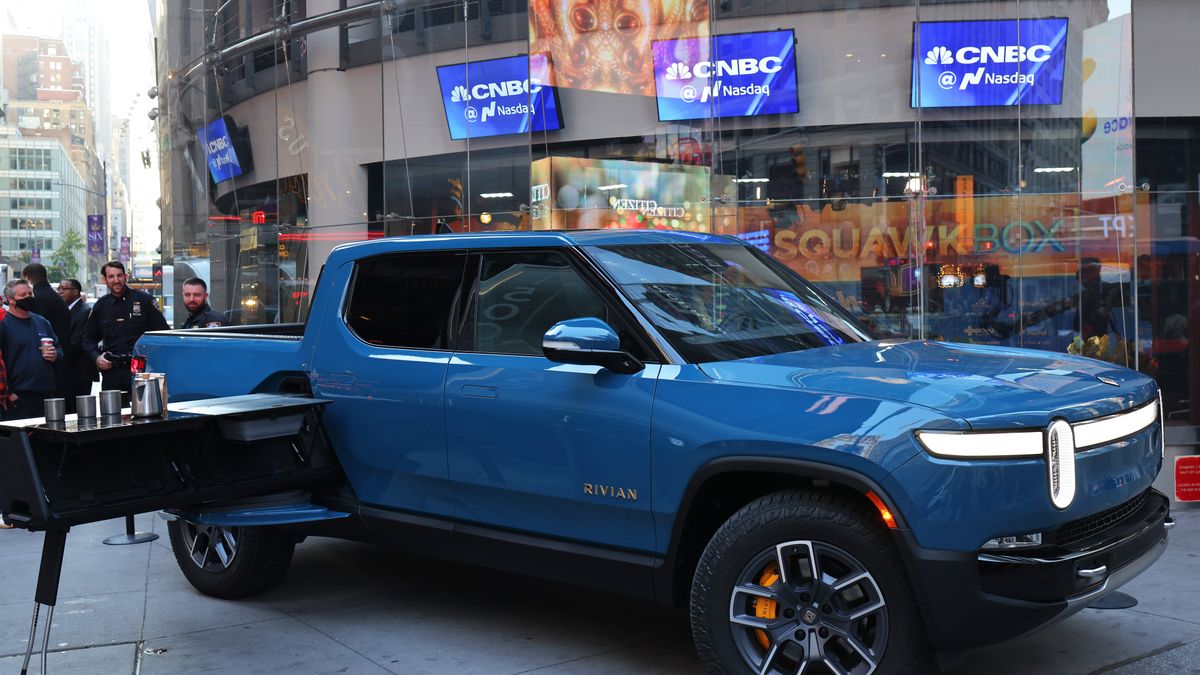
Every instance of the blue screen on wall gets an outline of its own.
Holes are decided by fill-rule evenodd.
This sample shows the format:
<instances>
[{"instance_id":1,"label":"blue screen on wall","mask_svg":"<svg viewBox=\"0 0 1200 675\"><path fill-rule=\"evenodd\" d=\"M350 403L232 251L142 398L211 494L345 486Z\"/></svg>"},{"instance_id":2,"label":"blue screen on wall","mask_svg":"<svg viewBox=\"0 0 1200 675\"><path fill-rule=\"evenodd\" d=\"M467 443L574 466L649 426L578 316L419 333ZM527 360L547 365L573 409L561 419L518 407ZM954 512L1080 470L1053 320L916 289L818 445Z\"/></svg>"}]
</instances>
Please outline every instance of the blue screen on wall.
<instances>
[{"instance_id":1,"label":"blue screen on wall","mask_svg":"<svg viewBox=\"0 0 1200 675\"><path fill-rule=\"evenodd\" d=\"M243 175L243 170L228 129L224 117L219 117L197 132L198 139L204 149L209 170L214 182L218 183Z\"/></svg>"},{"instance_id":2,"label":"blue screen on wall","mask_svg":"<svg viewBox=\"0 0 1200 675\"><path fill-rule=\"evenodd\" d=\"M1061 104L1068 25L1067 18L938 22L914 23L914 43L912 67L912 106L929 108Z\"/></svg>"},{"instance_id":3,"label":"blue screen on wall","mask_svg":"<svg viewBox=\"0 0 1200 675\"><path fill-rule=\"evenodd\" d=\"M438 67L437 71L443 104L451 139L456 140L522 133L560 130L562 126L555 88L551 86L549 60L545 54L535 54L528 56L524 55Z\"/></svg>"},{"instance_id":4,"label":"blue screen on wall","mask_svg":"<svg viewBox=\"0 0 1200 675\"><path fill-rule=\"evenodd\" d=\"M652 46L659 121L673 121L720 117L732 117L798 113L794 33L790 30L654 41Z\"/></svg>"}]
</instances>

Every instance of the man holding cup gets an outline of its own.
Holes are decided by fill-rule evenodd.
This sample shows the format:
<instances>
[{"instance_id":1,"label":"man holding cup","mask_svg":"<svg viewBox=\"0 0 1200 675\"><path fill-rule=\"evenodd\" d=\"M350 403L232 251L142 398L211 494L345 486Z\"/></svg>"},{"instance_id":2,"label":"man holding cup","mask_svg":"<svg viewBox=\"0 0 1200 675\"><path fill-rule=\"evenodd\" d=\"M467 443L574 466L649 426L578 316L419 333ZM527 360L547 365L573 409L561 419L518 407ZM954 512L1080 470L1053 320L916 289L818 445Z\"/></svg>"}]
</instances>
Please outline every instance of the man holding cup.
<instances>
[{"instance_id":1,"label":"man holding cup","mask_svg":"<svg viewBox=\"0 0 1200 675\"><path fill-rule=\"evenodd\" d=\"M7 369L9 387L7 419L21 419L42 416L44 399L55 396L56 387L54 363L63 356L62 349L48 320L32 311L34 305L33 290L29 283L21 278L7 283L3 290L8 303L8 312L0 324L0 353L3 353Z\"/></svg>"}]
</instances>

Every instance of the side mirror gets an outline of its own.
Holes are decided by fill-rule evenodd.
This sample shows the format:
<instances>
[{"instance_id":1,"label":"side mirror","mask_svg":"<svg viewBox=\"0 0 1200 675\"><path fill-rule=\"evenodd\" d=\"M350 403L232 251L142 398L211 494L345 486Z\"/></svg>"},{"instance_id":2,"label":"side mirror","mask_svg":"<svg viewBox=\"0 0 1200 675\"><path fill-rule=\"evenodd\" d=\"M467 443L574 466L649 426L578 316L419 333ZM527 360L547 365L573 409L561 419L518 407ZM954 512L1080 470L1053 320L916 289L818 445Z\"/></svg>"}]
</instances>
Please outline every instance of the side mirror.
<instances>
[{"instance_id":1,"label":"side mirror","mask_svg":"<svg viewBox=\"0 0 1200 675\"><path fill-rule=\"evenodd\" d=\"M589 317L562 321L555 324L543 336L543 354L554 362L584 365L599 365L615 373L628 374L635 373L643 369L644 365L632 355L620 349L620 340L613 328L598 318Z\"/></svg>"}]
</instances>

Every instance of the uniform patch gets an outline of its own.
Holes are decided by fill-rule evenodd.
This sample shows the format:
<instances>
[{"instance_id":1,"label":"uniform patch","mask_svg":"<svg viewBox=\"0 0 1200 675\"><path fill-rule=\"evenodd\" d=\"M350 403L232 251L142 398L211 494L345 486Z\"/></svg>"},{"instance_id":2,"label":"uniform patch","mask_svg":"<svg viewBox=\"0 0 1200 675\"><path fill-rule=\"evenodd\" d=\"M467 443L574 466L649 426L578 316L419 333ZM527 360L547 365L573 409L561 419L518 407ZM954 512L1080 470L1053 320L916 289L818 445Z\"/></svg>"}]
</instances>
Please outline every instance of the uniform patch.
<instances>
[{"instance_id":1,"label":"uniform patch","mask_svg":"<svg viewBox=\"0 0 1200 675\"><path fill-rule=\"evenodd\" d=\"M206 329L208 327L219 327L223 325L221 322L215 321L214 322L210 322L206 324L205 325Z\"/></svg>"}]
</instances>

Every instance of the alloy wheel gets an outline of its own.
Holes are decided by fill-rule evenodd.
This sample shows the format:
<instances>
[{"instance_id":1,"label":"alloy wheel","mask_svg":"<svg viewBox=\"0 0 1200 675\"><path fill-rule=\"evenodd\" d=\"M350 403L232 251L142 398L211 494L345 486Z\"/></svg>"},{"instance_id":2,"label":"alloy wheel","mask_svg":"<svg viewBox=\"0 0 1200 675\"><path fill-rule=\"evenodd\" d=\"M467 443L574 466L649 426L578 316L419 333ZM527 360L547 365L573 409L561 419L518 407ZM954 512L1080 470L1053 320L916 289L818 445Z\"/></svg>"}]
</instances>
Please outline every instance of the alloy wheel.
<instances>
[{"instance_id":1,"label":"alloy wheel","mask_svg":"<svg viewBox=\"0 0 1200 675\"><path fill-rule=\"evenodd\" d=\"M225 571L233 562L237 554L241 527L210 526L200 525L180 520L181 531L188 556L196 566L205 571L217 573Z\"/></svg>"},{"instance_id":2,"label":"alloy wheel","mask_svg":"<svg viewBox=\"0 0 1200 675\"><path fill-rule=\"evenodd\" d=\"M842 675L866 675L874 671L882 659L888 636L888 617L885 599L873 576L854 556L837 547L819 541L795 540L762 551L743 568L731 593L729 618L736 646L748 666L758 675L795 675L819 673Z\"/></svg>"}]
</instances>

